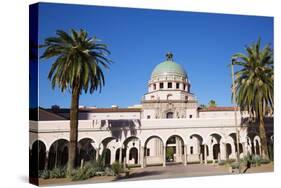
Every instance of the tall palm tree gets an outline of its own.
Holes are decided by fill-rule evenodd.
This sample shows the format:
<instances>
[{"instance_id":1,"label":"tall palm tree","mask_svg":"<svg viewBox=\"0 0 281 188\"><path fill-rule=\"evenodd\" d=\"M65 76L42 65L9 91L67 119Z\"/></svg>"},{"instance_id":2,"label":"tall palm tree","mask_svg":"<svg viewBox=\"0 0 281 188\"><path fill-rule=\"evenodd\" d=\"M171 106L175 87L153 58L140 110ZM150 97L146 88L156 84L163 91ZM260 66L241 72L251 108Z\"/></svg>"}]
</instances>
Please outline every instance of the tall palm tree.
<instances>
[{"instance_id":1,"label":"tall palm tree","mask_svg":"<svg viewBox=\"0 0 281 188\"><path fill-rule=\"evenodd\" d=\"M89 37L86 31L83 30L77 31L72 28L70 33L57 29L55 37L50 37L45 39L44 44L39 47L45 48L45 50L40 58L47 59L55 57L54 61L49 72L48 77L52 84L52 88L59 87L63 93L66 89L71 92L70 126L70 134L69 153L67 170L69 175L75 166L77 148L78 126L78 116L79 96L83 91L92 93L97 90L101 91L101 89L104 84L104 76L102 68L108 69L111 62L106 56L110 54L110 52L105 44L100 43L100 40L94 37Z\"/></svg>"},{"instance_id":2,"label":"tall palm tree","mask_svg":"<svg viewBox=\"0 0 281 188\"><path fill-rule=\"evenodd\" d=\"M249 46L246 46L246 54L238 53L233 56L233 64L240 66L240 70L235 73L235 83L236 99L237 103L240 107L241 111L248 111L251 118L257 120L259 127L259 133L261 141L262 149L261 153L263 158L268 159L268 155L267 138L266 136L264 119L269 109L273 112L274 108L274 101L273 84L274 80L273 75L273 50L268 43L262 50L260 44L260 38L257 42Z\"/></svg>"}]
</instances>

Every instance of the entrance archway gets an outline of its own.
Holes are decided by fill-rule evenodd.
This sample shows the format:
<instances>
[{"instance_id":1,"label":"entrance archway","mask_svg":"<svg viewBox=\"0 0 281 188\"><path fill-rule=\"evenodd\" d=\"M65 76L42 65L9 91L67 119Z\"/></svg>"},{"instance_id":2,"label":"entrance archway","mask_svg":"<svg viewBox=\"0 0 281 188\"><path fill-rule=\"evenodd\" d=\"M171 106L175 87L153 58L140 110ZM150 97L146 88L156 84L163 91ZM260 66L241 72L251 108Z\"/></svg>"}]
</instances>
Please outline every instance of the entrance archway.
<instances>
[{"instance_id":1,"label":"entrance archway","mask_svg":"<svg viewBox=\"0 0 281 188\"><path fill-rule=\"evenodd\" d=\"M134 162L134 164L138 164L138 149L135 147L134 147L130 149L129 154L129 160Z\"/></svg>"},{"instance_id":2,"label":"entrance archway","mask_svg":"<svg viewBox=\"0 0 281 188\"><path fill-rule=\"evenodd\" d=\"M179 136L178 135L174 135L169 137L166 143L165 151L166 153L166 162L170 162L181 163L184 161L184 143L183 139Z\"/></svg>"},{"instance_id":3,"label":"entrance archway","mask_svg":"<svg viewBox=\"0 0 281 188\"><path fill-rule=\"evenodd\" d=\"M188 137L190 138L188 142L189 142L189 154L191 158L187 159L193 162L198 161L203 162L204 158L205 160L205 155L203 141L203 137L200 135L195 133L193 134L192 134Z\"/></svg>"},{"instance_id":4,"label":"entrance archway","mask_svg":"<svg viewBox=\"0 0 281 188\"><path fill-rule=\"evenodd\" d=\"M236 133L231 133L229 136L233 139L235 151L237 154L238 151L237 146L237 140ZM239 156L240 158L240 154L243 153L243 147L241 143L238 144L239 146Z\"/></svg>"},{"instance_id":5,"label":"entrance archway","mask_svg":"<svg viewBox=\"0 0 281 188\"><path fill-rule=\"evenodd\" d=\"M162 164L163 166L165 165L164 154L164 144L162 139L158 136L153 135L146 139L145 143L144 144L144 166L155 164L153 165Z\"/></svg>"},{"instance_id":6,"label":"entrance archway","mask_svg":"<svg viewBox=\"0 0 281 188\"><path fill-rule=\"evenodd\" d=\"M126 154L126 150L124 149L122 149L122 160L120 161L119 157L120 159L120 149L119 147L116 151L115 156L115 161L123 163L124 161L125 156Z\"/></svg>"},{"instance_id":7,"label":"entrance archway","mask_svg":"<svg viewBox=\"0 0 281 188\"><path fill-rule=\"evenodd\" d=\"M45 166L46 154L46 148L45 144L41 141L40 140L36 140L32 145L32 148L30 152L30 163L29 161L30 169L30 176L32 177L36 177L38 173L38 171L43 170L44 170Z\"/></svg>"},{"instance_id":8,"label":"entrance archway","mask_svg":"<svg viewBox=\"0 0 281 188\"><path fill-rule=\"evenodd\" d=\"M90 138L82 138L78 143L78 149L77 162L77 166L80 166L82 159L84 162L91 161L95 161L96 159L96 151L93 146L94 141Z\"/></svg>"},{"instance_id":9,"label":"entrance archway","mask_svg":"<svg viewBox=\"0 0 281 188\"><path fill-rule=\"evenodd\" d=\"M68 148L69 143L67 140L63 139L58 139L60 140L56 140L51 146L49 152L49 156L48 169L52 169L58 167L60 168L65 167L68 161Z\"/></svg>"},{"instance_id":10,"label":"entrance archway","mask_svg":"<svg viewBox=\"0 0 281 188\"><path fill-rule=\"evenodd\" d=\"M174 113L172 112L167 112L166 115L167 120L168 119L172 119L174 115Z\"/></svg>"},{"instance_id":11,"label":"entrance archway","mask_svg":"<svg viewBox=\"0 0 281 188\"><path fill-rule=\"evenodd\" d=\"M104 160L105 166L110 166L111 162L111 153L110 149L106 148L104 151Z\"/></svg>"},{"instance_id":12,"label":"entrance archway","mask_svg":"<svg viewBox=\"0 0 281 188\"><path fill-rule=\"evenodd\" d=\"M231 145L232 144L226 143L226 159L228 160L230 155L231 155L232 152Z\"/></svg>"},{"instance_id":13,"label":"entrance archway","mask_svg":"<svg viewBox=\"0 0 281 188\"><path fill-rule=\"evenodd\" d=\"M221 152L221 145L220 145L222 137L221 135L217 133L214 133L210 135L210 144L211 154L214 156L212 156L214 160L218 160L219 158L219 156Z\"/></svg>"}]
</instances>

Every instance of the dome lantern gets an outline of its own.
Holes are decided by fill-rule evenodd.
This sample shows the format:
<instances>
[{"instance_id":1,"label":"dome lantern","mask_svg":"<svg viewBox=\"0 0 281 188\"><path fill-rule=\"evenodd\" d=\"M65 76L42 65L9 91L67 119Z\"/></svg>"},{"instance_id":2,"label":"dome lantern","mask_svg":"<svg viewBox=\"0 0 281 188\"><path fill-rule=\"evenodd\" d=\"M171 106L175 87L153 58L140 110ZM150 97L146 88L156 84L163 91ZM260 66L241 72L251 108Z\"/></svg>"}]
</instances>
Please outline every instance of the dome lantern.
<instances>
[{"instance_id":1,"label":"dome lantern","mask_svg":"<svg viewBox=\"0 0 281 188\"><path fill-rule=\"evenodd\" d=\"M163 62L157 65L154 69L151 75L152 80L153 79L157 79L161 77L170 76L178 76L182 78L183 79L187 79L187 75L186 72L182 66L174 61L173 58L173 54L170 52L169 51L166 55L166 61Z\"/></svg>"}]
</instances>

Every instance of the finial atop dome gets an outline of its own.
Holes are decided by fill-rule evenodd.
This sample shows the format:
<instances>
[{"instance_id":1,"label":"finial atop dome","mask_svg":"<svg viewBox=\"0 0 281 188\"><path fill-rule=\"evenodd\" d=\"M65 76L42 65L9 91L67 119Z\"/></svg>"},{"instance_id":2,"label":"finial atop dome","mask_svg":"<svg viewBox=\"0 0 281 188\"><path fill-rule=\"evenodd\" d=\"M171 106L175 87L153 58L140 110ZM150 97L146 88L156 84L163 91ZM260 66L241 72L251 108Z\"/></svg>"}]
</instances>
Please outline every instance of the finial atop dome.
<instances>
[{"instance_id":1,"label":"finial atop dome","mask_svg":"<svg viewBox=\"0 0 281 188\"><path fill-rule=\"evenodd\" d=\"M173 56L172 52L168 52L166 55L167 62L168 61L173 61Z\"/></svg>"}]
</instances>

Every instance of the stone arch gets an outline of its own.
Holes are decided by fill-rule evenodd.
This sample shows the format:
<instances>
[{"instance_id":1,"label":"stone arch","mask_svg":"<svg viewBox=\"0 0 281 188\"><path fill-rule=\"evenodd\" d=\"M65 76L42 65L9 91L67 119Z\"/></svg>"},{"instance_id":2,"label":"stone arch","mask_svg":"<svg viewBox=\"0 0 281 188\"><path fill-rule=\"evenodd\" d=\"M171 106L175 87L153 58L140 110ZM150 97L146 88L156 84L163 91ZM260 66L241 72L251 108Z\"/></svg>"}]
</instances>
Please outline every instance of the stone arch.
<instances>
[{"instance_id":1,"label":"stone arch","mask_svg":"<svg viewBox=\"0 0 281 188\"><path fill-rule=\"evenodd\" d=\"M194 137L198 139L202 144L205 143L204 135L203 137L201 134L197 133L191 133L193 134L189 134L188 139L192 139Z\"/></svg>"},{"instance_id":2,"label":"stone arch","mask_svg":"<svg viewBox=\"0 0 281 188\"><path fill-rule=\"evenodd\" d=\"M78 152L77 159L77 165L80 166L83 159L84 162L92 161L96 160L96 156L97 152L95 146L95 141L91 138L90 138L84 137L86 138L81 138L78 142L78 148L77 154Z\"/></svg>"},{"instance_id":3,"label":"stone arch","mask_svg":"<svg viewBox=\"0 0 281 188\"><path fill-rule=\"evenodd\" d=\"M226 143L226 159L228 160L229 159L231 154L232 154L232 148L230 143Z\"/></svg>"},{"instance_id":4,"label":"stone arch","mask_svg":"<svg viewBox=\"0 0 281 188\"><path fill-rule=\"evenodd\" d=\"M164 139L157 135L152 135L145 139L144 144L144 163L146 167L146 164L163 164L163 166L165 165L164 154L165 154L164 149L165 144Z\"/></svg>"},{"instance_id":5,"label":"stone arch","mask_svg":"<svg viewBox=\"0 0 281 188\"><path fill-rule=\"evenodd\" d=\"M114 140L118 140L118 138L111 136L112 137L107 137L102 140L98 146L98 149L102 149L106 148L109 143Z\"/></svg>"},{"instance_id":6,"label":"stone arch","mask_svg":"<svg viewBox=\"0 0 281 188\"><path fill-rule=\"evenodd\" d=\"M124 161L124 157L126 157L126 163L129 164L137 164L136 161L138 162L140 157L137 155L139 155L139 151L141 146L141 141L139 137L135 136L131 136L127 138L123 141L123 142L121 147L123 148L122 151L122 161ZM135 153L130 153L132 148L136 148L136 151L132 151ZM119 159L121 154L120 153L118 153L119 155L118 159ZM118 151L119 152L120 152L120 147Z\"/></svg>"},{"instance_id":7,"label":"stone arch","mask_svg":"<svg viewBox=\"0 0 281 188\"><path fill-rule=\"evenodd\" d=\"M112 153L116 150L114 150L115 146L114 145L112 149L108 148L108 146L111 142L115 140L117 143L117 141L119 142L117 138L112 136L108 137L107 137L103 139L100 143L98 149L97 147L98 153L98 154L103 156L105 160L105 162L104 160L105 165L110 165L113 161L114 163L114 153ZM113 156L110 155L113 154ZM107 161L110 160L110 162Z\"/></svg>"},{"instance_id":8,"label":"stone arch","mask_svg":"<svg viewBox=\"0 0 281 188\"><path fill-rule=\"evenodd\" d=\"M38 141L42 142L45 146L46 147L46 151L48 151L49 147L48 148L48 144L45 140L36 138L37 139L34 139L30 142L29 149L32 150L32 147L34 143Z\"/></svg>"},{"instance_id":9,"label":"stone arch","mask_svg":"<svg viewBox=\"0 0 281 188\"><path fill-rule=\"evenodd\" d=\"M139 153L137 148L136 147L132 147L131 149L130 147L129 154L129 161L133 161L134 164L138 164L139 160L139 158L138 153Z\"/></svg>"},{"instance_id":10,"label":"stone arch","mask_svg":"<svg viewBox=\"0 0 281 188\"><path fill-rule=\"evenodd\" d=\"M206 138L200 134L198 133L193 133L188 136L188 138L190 141L192 140L197 142L191 146L189 145L189 154L191 154L197 158L196 161L201 161L206 159L208 155L209 151L208 150L208 146L206 144ZM195 151L192 154L191 152L191 148ZM205 153L205 148L203 147L206 147L206 151ZM194 160L196 159L191 159ZM191 160L190 158L189 160ZM196 148L193 148L194 147Z\"/></svg>"},{"instance_id":11,"label":"stone arch","mask_svg":"<svg viewBox=\"0 0 281 188\"><path fill-rule=\"evenodd\" d=\"M254 147L255 155L261 155L261 141L259 136L257 134L253 139Z\"/></svg>"},{"instance_id":12,"label":"stone arch","mask_svg":"<svg viewBox=\"0 0 281 188\"><path fill-rule=\"evenodd\" d=\"M109 166L111 163L111 150L107 148L105 148L104 153L104 157L105 161L104 162L105 166Z\"/></svg>"},{"instance_id":13,"label":"stone arch","mask_svg":"<svg viewBox=\"0 0 281 188\"><path fill-rule=\"evenodd\" d=\"M225 138L222 133L216 132L212 132L208 134L207 139L208 139L207 142L209 141L211 137L213 137L219 142L225 142Z\"/></svg>"},{"instance_id":14,"label":"stone arch","mask_svg":"<svg viewBox=\"0 0 281 188\"><path fill-rule=\"evenodd\" d=\"M227 136L231 137L234 143L234 149L236 150L233 150L237 153L238 152L237 145L237 143L236 132L232 132L234 133L231 133ZM243 147L241 141L239 144L238 142L239 146L239 156L242 157L240 155L243 154ZM239 139L241 139L240 137Z\"/></svg>"},{"instance_id":15,"label":"stone arch","mask_svg":"<svg viewBox=\"0 0 281 188\"><path fill-rule=\"evenodd\" d=\"M30 170L30 176L32 177L36 177L38 173L38 171L43 170L45 169L46 155L46 145L40 140L35 140L32 144L30 152L29 160Z\"/></svg>"},{"instance_id":16,"label":"stone arch","mask_svg":"<svg viewBox=\"0 0 281 188\"><path fill-rule=\"evenodd\" d=\"M62 167L66 166L66 165L68 161L68 153L69 141L65 139L58 139L51 144L49 152L48 167L48 169L52 169L56 167Z\"/></svg>"},{"instance_id":17,"label":"stone arch","mask_svg":"<svg viewBox=\"0 0 281 188\"><path fill-rule=\"evenodd\" d=\"M166 139L165 146L166 158L166 162L181 162L181 164L184 160L184 149L185 145L183 137L177 134L175 134L170 136Z\"/></svg>"},{"instance_id":18,"label":"stone arch","mask_svg":"<svg viewBox=\"0 0 281 188\"><path fill-rule=\"evenodd\" d=\"M96 149L97 149L99 145L98 146L98 142L94 139L90 137L85 136L80 138L79 137L78 143L81 141L86 139L87 140L91 140L91 144L95 150Z\"/></svg>"},{"instance_id":19,"label":"stone arch","mask_svg":"<svg viewBox=\"0 0 281 188\"><path fill-rule=\"evenodd\" d=\"M254 155L256 154L256 150L255 137L258 136L258 132L251 130L253 131L249 131L247 135L247 136L249 139L248 146L250 149L250 153Z\"/></svg>"},{"instance_id":20,"label":"stone arch","mask_svg":"<svg viewBox=\"0 0 281 188\"><path fill-rule=\"evenodd\" d=\"M223 136L222 135L222 134L215 132L211 133L210 133L207 138L208 139L207 143L208 141L210 149L210 154L213 160L219 160L221 152L222 142L223 144L225 140Z\"/></svg>"}]
</instances>

